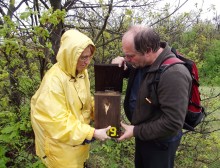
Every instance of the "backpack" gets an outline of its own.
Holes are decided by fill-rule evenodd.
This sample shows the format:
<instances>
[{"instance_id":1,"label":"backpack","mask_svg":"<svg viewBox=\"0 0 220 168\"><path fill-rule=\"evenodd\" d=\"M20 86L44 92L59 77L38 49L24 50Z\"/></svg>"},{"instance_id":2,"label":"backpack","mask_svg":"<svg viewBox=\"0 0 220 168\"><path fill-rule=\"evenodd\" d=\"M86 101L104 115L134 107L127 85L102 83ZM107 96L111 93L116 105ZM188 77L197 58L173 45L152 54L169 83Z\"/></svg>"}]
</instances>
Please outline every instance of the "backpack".
<instances>
[{"instance_id":1,"label":"backpack","mask_svg":"<svg viewBox=\"0 0 220 168\"><path fill-rule=\"evenodd\" d=\"M186 66L190 73L192 77L192 84L190 96L189 98L188 109L185 119L183 129L190 131L195 131L195 127L200 123L201 123L204 118L206 114L205 113L204 107L202 106L200 101L201 101L199 89L199 79L198 70L196 64L191 60L184 57L178 53L176 51L173 47L171 50L176 56L177 57L170 57L167 59L162 63L157 71L154 81L152 83L156 84L155 85L155 91L156 89L160 79L160 75L173 65L178 64L183 64Z\"/></svg>"}]
</instances>

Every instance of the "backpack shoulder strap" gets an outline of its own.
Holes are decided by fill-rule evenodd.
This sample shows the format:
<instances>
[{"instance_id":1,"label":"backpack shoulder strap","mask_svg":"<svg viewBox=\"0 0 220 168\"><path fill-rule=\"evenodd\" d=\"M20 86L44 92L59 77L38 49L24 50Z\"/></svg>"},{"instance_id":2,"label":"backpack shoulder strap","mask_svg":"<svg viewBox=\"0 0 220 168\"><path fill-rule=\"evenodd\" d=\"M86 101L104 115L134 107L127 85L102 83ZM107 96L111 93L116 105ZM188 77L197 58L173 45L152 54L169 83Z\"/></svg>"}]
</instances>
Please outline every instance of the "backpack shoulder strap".
<instances>
[{"instance_id":1,"label":"backpack shoulder strap","mask_svg":"<svg viewBox=\"0 0 220 168\"><path fill-rule=\"evenodd\" d=\"M167 59L161 64L164 65L168 65L176 63L185 63L183 61L176 57L171 57Z\"/></svg>"},{"instance_id":2,"label":"backpack shoulder strap","mask_svg":"<svg viewBox=\"0 0 220 168\"><path fill-rule=\"evenodd\" d=\"M160 69L164 69L161 71L163 72L169 68L171 66L177 64L184 64L184 61L183 61L176 57L171 57L169 58L164 61L163 62L160 66Z\"/></svg>"},{"instance_id":3,"label":"backpack shoulder strap","mask_svg":"<svg viewBox=\"0 0 220 168\"><path fill-rule=\"evenodd\" d=\"M176 64L185 64L185 62L176 57L172 56L173 57L169 57L162 62L159 67L155 72L154 70L155 74L152 80L148 86L149 92L149 94L153 97L155 97L155 99L154 99L156 103L155 104L157 103L159 107L160 105L158 101L157 89L160 79L161 75L170 67Z\"/></svg>"},{"instance_id":4,"label":"backpack shoulder strap","mask_svg":"<svg viewBox=\"0 0 220 168\"><path fill-rule=\"evenodd\" d=\"M156 75L156 81L158 81L159 83L160 75L164 72L170 67L176 64L184 64L185 62L176 57L170 57L168 58L162 62L162 64L160 66Z\"/></svg>"},{"instance_id":5,"label":"backpack shoulder strap","mask_svg":"<svg viewBox=\"0 0 220 168\"><path fill-rule=\"evenodd\" d=\"M168 58L162 62L162 63L156 73L152 82L152 83L154 86L155 91L157 90L157 86L160 80L161 74L167 70L167 69L176 64L185 64L185 62L176 57L170 57Z\"/></svg>"}]
</instances>

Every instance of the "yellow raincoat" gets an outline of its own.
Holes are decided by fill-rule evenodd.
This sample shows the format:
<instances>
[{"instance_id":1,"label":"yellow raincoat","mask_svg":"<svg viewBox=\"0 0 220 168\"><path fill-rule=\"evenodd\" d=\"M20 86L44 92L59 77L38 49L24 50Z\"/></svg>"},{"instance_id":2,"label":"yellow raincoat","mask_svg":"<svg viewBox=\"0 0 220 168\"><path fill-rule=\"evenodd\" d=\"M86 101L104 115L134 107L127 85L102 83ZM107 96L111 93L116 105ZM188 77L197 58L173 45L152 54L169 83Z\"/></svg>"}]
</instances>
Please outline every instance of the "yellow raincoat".
<instances>
[{"instance_id":1,"label":"yellow raincoat","mask_svg":"<svg viewBox=\"0 0 220 168\"><path fill-rule=\"evenodd\" d=\"M82 145L84 139L91 140L95 129L89 125L92 113L92 100L90 92L90 84L87 70L85 70L79 74L76 75L76 70L77 62L79 57L86 47L90 44L94 46L93 42L88 37L76 30L68 30L63 35L61 39L61 45L57 57L57 62L45 75L39 88L31 100L31 119L32 125L35 135L36 154L39 156L47 167L60 168L82 168L84 163L88 157L90 145L88 144Z\"/></svg>"}]
</instances>

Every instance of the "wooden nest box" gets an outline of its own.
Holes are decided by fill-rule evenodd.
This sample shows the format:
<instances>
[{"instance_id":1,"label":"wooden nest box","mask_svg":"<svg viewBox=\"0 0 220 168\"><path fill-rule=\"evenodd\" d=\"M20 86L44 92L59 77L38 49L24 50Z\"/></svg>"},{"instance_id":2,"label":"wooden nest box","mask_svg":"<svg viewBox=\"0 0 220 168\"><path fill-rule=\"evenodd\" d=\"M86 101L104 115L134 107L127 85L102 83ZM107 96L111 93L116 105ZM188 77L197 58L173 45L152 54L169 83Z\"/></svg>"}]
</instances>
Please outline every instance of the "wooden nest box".
<instances>
[{"instance_id":1,"label":"wooden nest box","mask_svg":"<svg viewBox=\"0 0 220 168\"><path fill-rule=\"evenodd\" d=\"M121 96L123 81L123 68L118 67L118 64L95 64L94 66L95 78L95 96L94 94L95 100L95 128L98 129L104 128L108 126L112 126L108 133L109 136L115 138L120 136L120 123L121 101Z\"/></svg>"}]
</instances>

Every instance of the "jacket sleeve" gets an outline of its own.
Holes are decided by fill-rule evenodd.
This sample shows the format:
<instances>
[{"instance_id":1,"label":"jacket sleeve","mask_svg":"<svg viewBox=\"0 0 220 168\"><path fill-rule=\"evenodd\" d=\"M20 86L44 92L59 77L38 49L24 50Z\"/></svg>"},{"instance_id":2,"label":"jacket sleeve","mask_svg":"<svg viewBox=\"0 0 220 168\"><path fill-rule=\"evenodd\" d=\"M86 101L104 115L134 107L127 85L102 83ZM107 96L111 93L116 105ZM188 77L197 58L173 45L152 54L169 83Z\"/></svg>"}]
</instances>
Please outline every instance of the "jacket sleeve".
<instances>
[{"instance_id":1,"label":"jacket sleeve","mask_svg":"<svg viewBox=\"0 0 220 168\"><path fill-rule=\"evenodd\" d=\"M85 139L91 140L93 136L94 130L91 126L81 121L79 116L73 116L74 113L69 110L67 101L63 91L61 82L57 79L52 81L42 82L41 87L38 91L37 96L34 96L31 104L33 113L33 117L43 133L51 138L60 142L68 144L74 146L82 144Z\"/></svg>"},{"instance_id":2,"label":"jacket sleeve","mask_svg":"<svg viewBox=\"0 0 220 168\"><path fill-rule=\"evenodd\" d=\"M92 101L91 106L92 104L91 109L91 119L94 120L95 116L95 109L94 104L95 104L94 100L94 96L91 96L91 103Z\"/></svg>"},{"instance_id":3,"label":"jacket sleeve","mask_svg":"<svg viewBox=\"0 0 220 168\"><path fill-rule=\"evenodd\" d=\"M189 97L191 86L191 77L187 69L182 65L175 65L167 70L163 75L161 75L160 81L158 85L158 98L160 106L160 111L153 111L154 115L160 113L160 117L157 117L155 120L147 121L138 125L134 129L134 136L139 138L143 140L147 140L158 139L171 136L176 134L179 130L181 130L183 125L187 110Z\"/></svg>"}]
</instances>

